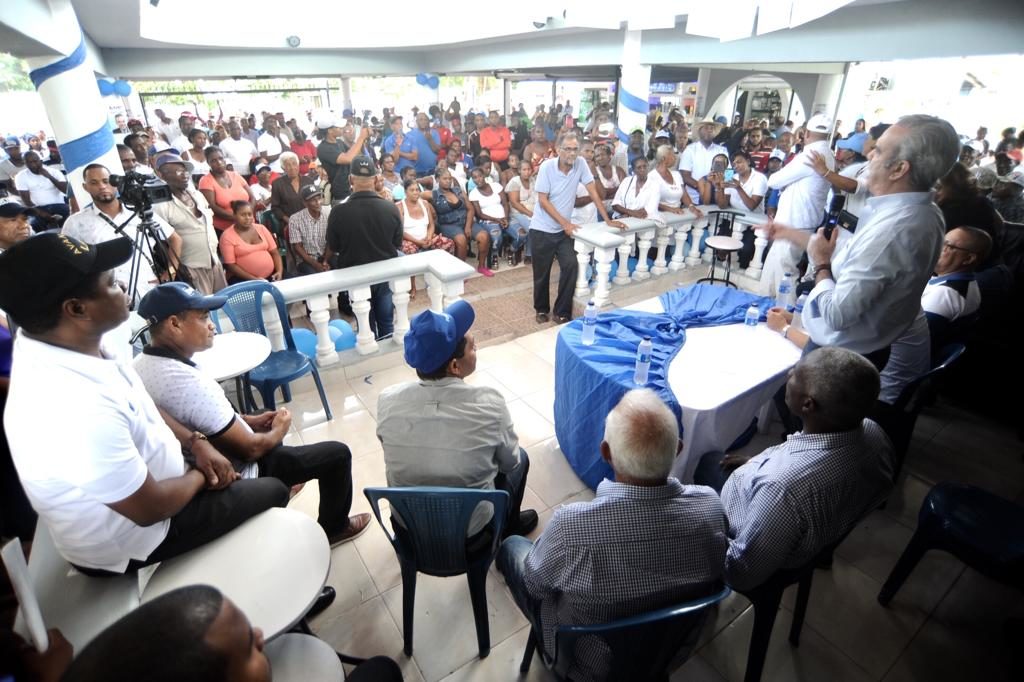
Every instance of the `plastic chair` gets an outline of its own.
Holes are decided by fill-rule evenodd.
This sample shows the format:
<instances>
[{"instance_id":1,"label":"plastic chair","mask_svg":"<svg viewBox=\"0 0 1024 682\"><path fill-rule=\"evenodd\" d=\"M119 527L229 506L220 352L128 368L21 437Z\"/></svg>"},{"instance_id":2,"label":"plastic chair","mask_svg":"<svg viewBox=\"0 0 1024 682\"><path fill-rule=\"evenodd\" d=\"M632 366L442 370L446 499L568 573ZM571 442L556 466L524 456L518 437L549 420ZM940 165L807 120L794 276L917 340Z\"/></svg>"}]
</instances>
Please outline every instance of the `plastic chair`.
<instances>
[{"instance_id":1,"label":"plastic chair","mask_svg":"<svg viewBox=\"0 0 1024 682\"><path fill-rule=\"evenodd\" d=\"M509 495L504 491L438 487L412 487L408 488L367 488L363 491L371 505L373 512L395 550L401 566L403 585L403 610L404 652L412 656L414 608L417 572L443 577L467 574L476 627L480 658L486 657L490 651L489 626L485 587L487 573L500 545ZM481 501L493 504L493 517L485 529L491 532L489 545L473 550L467 548L467 531L472 514ZM390 533L382 521L379 505L381 499L387 500L392 508L405 522L405 532Z\"/></svg>"},{"instance_id":2,"label":"plastic chair","mask_svg":"<svg viewBox=\"0 0 1024 682\"><path fill-rule=\"evenodd\" d=\"M682 664L689 657L705 620L708 607L718 603L731 593L731 588L725 587L716 594L658 610L597 625L564 625L557 627L554 659L550 658L541 646L541 661L560 679L567 679L574 663L577 642L584 637L598 637L610 648L610 680L669 680L670 669ZM528 673L540 634L531 628L520 670L523 674Z\"/></svg>"},{"instance_id":3,"label":"plastic chair","mask_svg":"<svg viewBox=\"0 0 1024 682\"><path fill-rule=\"evenodd\" d=\"M713 235L706 239L705 245L713 250L710 270L708 276L696 280L696 282L707 282L714 285L716 281L721 281L727 286L738 287L730 279L732 257L734 253L738 253L743 247L742 241L731 236L733 222L740 213L735 211L722 210L707 212L709 230L713 219L714 223ZM715 268L718 260L725 260L725 280L718 280L715 276ZM728 234L724 234L727 230Z\"/></svg>"},{"instance_id":4,"label":"plastic chair","mask_svg":"<svg viewBox=\"0 0 1024 682\"><path fill-rule=\"evenodd\" d=\"M950 553L975 570L999 582L1024 589L1024 506L999 497L979 488L965 484L941 483L933 487L924 500L920 509L917 529L883 586L878 596L879 604L887 606L926 552L932 549L942 550Z\"/></svg>"},{"instance_id":5,"label":"plastic chair","mask_svg":"<svg viewBox=\"0 0 1024 682\"><path fill-rule=\"evenodd\" d=\"M274 391L281 386L284 402L292 400L289 383L311 372L328 420L333 418L323 387L319 373L314 363L296 349L284 300L278 289L266 281L251 281L232 285L220 291L219 295L227 296L228 300L223 309L236 331L246 331L267 335L263 314L262 299L265 294L273 297L282 326L286 349L273 351L263 363L250 371L248 381L258 389L266 408L275 409ZM246 394L246 402L252 402Z\"/></svg>"}]
</instances>

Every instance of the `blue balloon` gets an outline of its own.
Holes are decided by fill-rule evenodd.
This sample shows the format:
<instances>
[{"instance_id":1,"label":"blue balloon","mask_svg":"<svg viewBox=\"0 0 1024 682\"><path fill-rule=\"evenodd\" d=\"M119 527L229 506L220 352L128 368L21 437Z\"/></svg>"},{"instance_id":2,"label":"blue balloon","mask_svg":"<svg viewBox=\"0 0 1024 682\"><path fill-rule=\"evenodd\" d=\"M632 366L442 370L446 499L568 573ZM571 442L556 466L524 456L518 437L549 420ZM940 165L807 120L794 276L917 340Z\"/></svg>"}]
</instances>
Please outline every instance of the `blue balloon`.
<instances>
[{"instance_id":1,"label":"blue balloon","mask_svg":"<svg viewBox=\"0 0 1024 682\"><path fill-rule=\"evenodd\" d=\"M297 349L312 360L316 360L316 349L317 341L316 334L311 330L300 328L296 328L291 331L293 340Z\"/></svg>"},{"instance_id":2,"label":"blue balloon","mask_svg":"<svg viewBox=\"0 0 1024 682\"><path fill-rule=\"evenodd\" d=\"M330 321L331 336L335 343L335 349L338 351L354 348L356 344L356 334L352 327L347 321L338 319ZM338 332L336 336L334 332Z\"/></svg>"},{"instance_id":3,"label":"blue balloon","mask_svg":"<svg viewBox=\"0 0 1024 682\"><path fill-rule=\"evenodd\" d=\"M98 79L97 82L100 94L105 97L114 94L113 82L103 79Z\"/></svg>"},{"instance_id":4,"label":"blue balloon","mask_svg":"<svg viewBox=\"0 0 1024 682\"><path fill-rule=\"evenodd\" d=\"M427 84L429 88L437 90L439 86L439 77L435 76L430 76Z\"/></svg>"},{"instance_id":5,"label":"blue balloon","mask_svg":"<svg viewBox=\"0 0 1024 682\"><path fill-rule=\"evenodd\" d=\"M423 86L427 85L428 79L427 74L423 73L418 73L416 76L416 81L418 85Z\"/></svg>"},{"instance_id":6,"label":"blue balloon","mask_svg":"<svg viewBox=\"0 0 1024 682\"><path fill-rule=\"evenodd\" d=\"M115 93L119 96L126 97L130 95L132 90L130 85L127 81L123 80L118 80L113 83L113 89Z\"/></svg>"}]
</instances>

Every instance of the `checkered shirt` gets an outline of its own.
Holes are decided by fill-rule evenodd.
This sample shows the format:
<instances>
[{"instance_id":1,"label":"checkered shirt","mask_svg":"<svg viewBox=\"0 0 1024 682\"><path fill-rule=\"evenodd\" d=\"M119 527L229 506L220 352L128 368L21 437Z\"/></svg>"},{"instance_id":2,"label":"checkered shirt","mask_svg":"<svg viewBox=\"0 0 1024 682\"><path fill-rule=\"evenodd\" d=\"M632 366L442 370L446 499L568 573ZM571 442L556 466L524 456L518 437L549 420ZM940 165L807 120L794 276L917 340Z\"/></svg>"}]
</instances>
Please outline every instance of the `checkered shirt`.
<instances>
[{"instance_id":1,"label":"checkered shirt","mask_svg":"<svg viewBox=\"0 0 1024 682\"><path fill-rule=\"evenodd\" d=\"M892 486L892 447L881 427L866 419L861 426L850 431L818 434L794 433L784 443L765 450L732 473L723 487L721 496L729 521L729 547L725 562L725 580L735 589L744 590L756 587L782 568L795 568L812 559L820 550L841 538L869 511L887 496Z\"/></svg>"},{"instance_id":2,"label":"checkered shirt","mask_svg":"<svg viewBox=\"0 0 1024 682\"><path fill-rule=\"evenodd\" d=\"M604 480L599 484L595 500L559 507L526 559L525 582L530 594L541 602L540 613L545 650L554 653L556 628L561 624L597 624L669 606L711 593L721 579L724 555L727 547L727 520L719 498L711 488L681 484L671 477L665 486L641 487ZM608 671L607 646L597 638L584 638L578 642L572 679L604 679Z\"/></svg>"},{"instance_id":3,"label":"checkered shirt","mask_svg":"<svg viewBox=\"0 0 1024 682\"><path fill-rule=\"evenodd\" d=\"M292 215L288 222L288 241L293 244L301 242L306 253L316 259L326 251L326 236L330 207L324 206L321 210L319 219L314 219L307 208Z\"/></svg>"}]
</instances>

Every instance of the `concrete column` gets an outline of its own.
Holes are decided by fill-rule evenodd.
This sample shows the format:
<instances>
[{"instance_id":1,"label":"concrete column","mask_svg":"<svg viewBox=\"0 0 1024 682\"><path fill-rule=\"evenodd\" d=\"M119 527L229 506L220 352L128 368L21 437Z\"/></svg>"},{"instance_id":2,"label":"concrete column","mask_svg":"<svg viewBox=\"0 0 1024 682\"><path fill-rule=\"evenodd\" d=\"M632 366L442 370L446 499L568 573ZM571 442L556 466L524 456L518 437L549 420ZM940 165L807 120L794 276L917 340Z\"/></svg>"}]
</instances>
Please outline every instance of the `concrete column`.
<instances>
[{"instance_id":1,"label":"concrete column","mask_svg":"<svg viewBox=\"0 0 1024 682\"><path fill-rule=\"evenodd\" d=\"M618 135L624 144L628 143L630 131L637 128L645 131L649 109L648 98L650 88L650 80L651 66L640 64L641 38L641 30L625 30L624 36L620 85L616 93Z\"/></svg>"},{"instance_id":2,"label":"concrete column","mask_svg":"<svg viewBox=\"0 0 1024 682\"><path fill-rule=\"evenodd\" d=\"M707 107L709 103L707 101L708 88L711 74L711 69L707 68L699 68L698 72L697 89L695 109L693 120L698 121L702 119L707 112ZM730 124L731 122L731 113L730 115Z\"/></svg>"},{"instance_id":3,"label":"concrete column","mask_svg":"<svg viewBox=\"0 0 1024 682\"><path fill-rule=\"evenodd\" d=\"M835 116L835 110L843 80L843 74L826 74L818 76L817 82L810 110L806 112L808 118L817 113L823 113L831 116Z\"/></svg>"},{"instance_id":4,"label":"concrete column","mask_svg":"<svg viewBox=\"0 0 1024 682\"><path fill-rule=\"evenodd\" d=\"M353 109L351 93L351 86L350 77L342 76L340 79L341 83L342 109Z\"/></svg>"},{"instance_id":5,"label":"concrete column","mask_svg":"<svg viewBox=\"0 0 1024 682\"><path fill-rule=\"evenodd\" d=\"M46 27L63 56L33 57L26 60L30 69L29 75L39 94L44 106L66 169L70 186L79 198L84 195L82 175L85 166L98 162L113 171L120 171L121 166L108 120L108 112L99 92L95 74L87 60L87 46L70 0L53 0L49 3L50 21Z\"/></svg>"},{"instance_id":6,"label":"concrete column","mask_svg":"<svg viewBox=\"0 0 1024 682\"><path fill-rule=\"evenodd\" d=\"M511 123L509 118L512 112L511 97L511 81L507 79L503 79L503 97L504 115L506 118L506 123L510 125Z\"/></svg>"}]
</instances>

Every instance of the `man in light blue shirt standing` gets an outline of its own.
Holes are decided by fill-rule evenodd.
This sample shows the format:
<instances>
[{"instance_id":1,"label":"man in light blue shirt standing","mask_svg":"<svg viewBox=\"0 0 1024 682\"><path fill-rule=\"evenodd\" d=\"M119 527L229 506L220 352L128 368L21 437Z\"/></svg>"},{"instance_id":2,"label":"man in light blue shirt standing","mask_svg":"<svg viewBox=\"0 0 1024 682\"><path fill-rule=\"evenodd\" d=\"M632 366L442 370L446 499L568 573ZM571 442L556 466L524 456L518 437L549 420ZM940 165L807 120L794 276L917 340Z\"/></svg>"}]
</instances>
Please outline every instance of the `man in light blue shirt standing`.
<instances>
[{"instance_id":1,"label":"man in light blue shirt standing","mask_svg":"<svg viewBox=\"0 0 1024 682\"><path fill-rule=\"evenodd\" d=\"M403 134L403 120L401 116L394 116L391 121L392 134L383 139L382 148L382 154L390 154L394 158L395 164L394 171L399 174L404 168L413 166L418 159L419 154L413 136Z\"/></svg>"},{"instance_id":2,"label":"man in light blue shirt standing","mask_svg":"<svg viewBox=\"0 0 1024 682\"><path fill-rule=\"evenodd\" d=\"M578 270L578 266L573 244L573 234L580 228L569 220L576 201L578 185L583 184L606 224L622 230L626 227L622 222L611 220L604 209L604 203L595 188L593 175L585 160L579 157L580 139L571 132L561 136L557 145L558 157L542 163L538 172L535 188L538 201L530 225L530 246L532 251L534 283L534 303L537 323L548 322L550 307L549 284L551 267L556 256L561 270L554 308L555 319L559 323L567 322L572 316L572 297Z\"/></svg>"}]
</instances>

